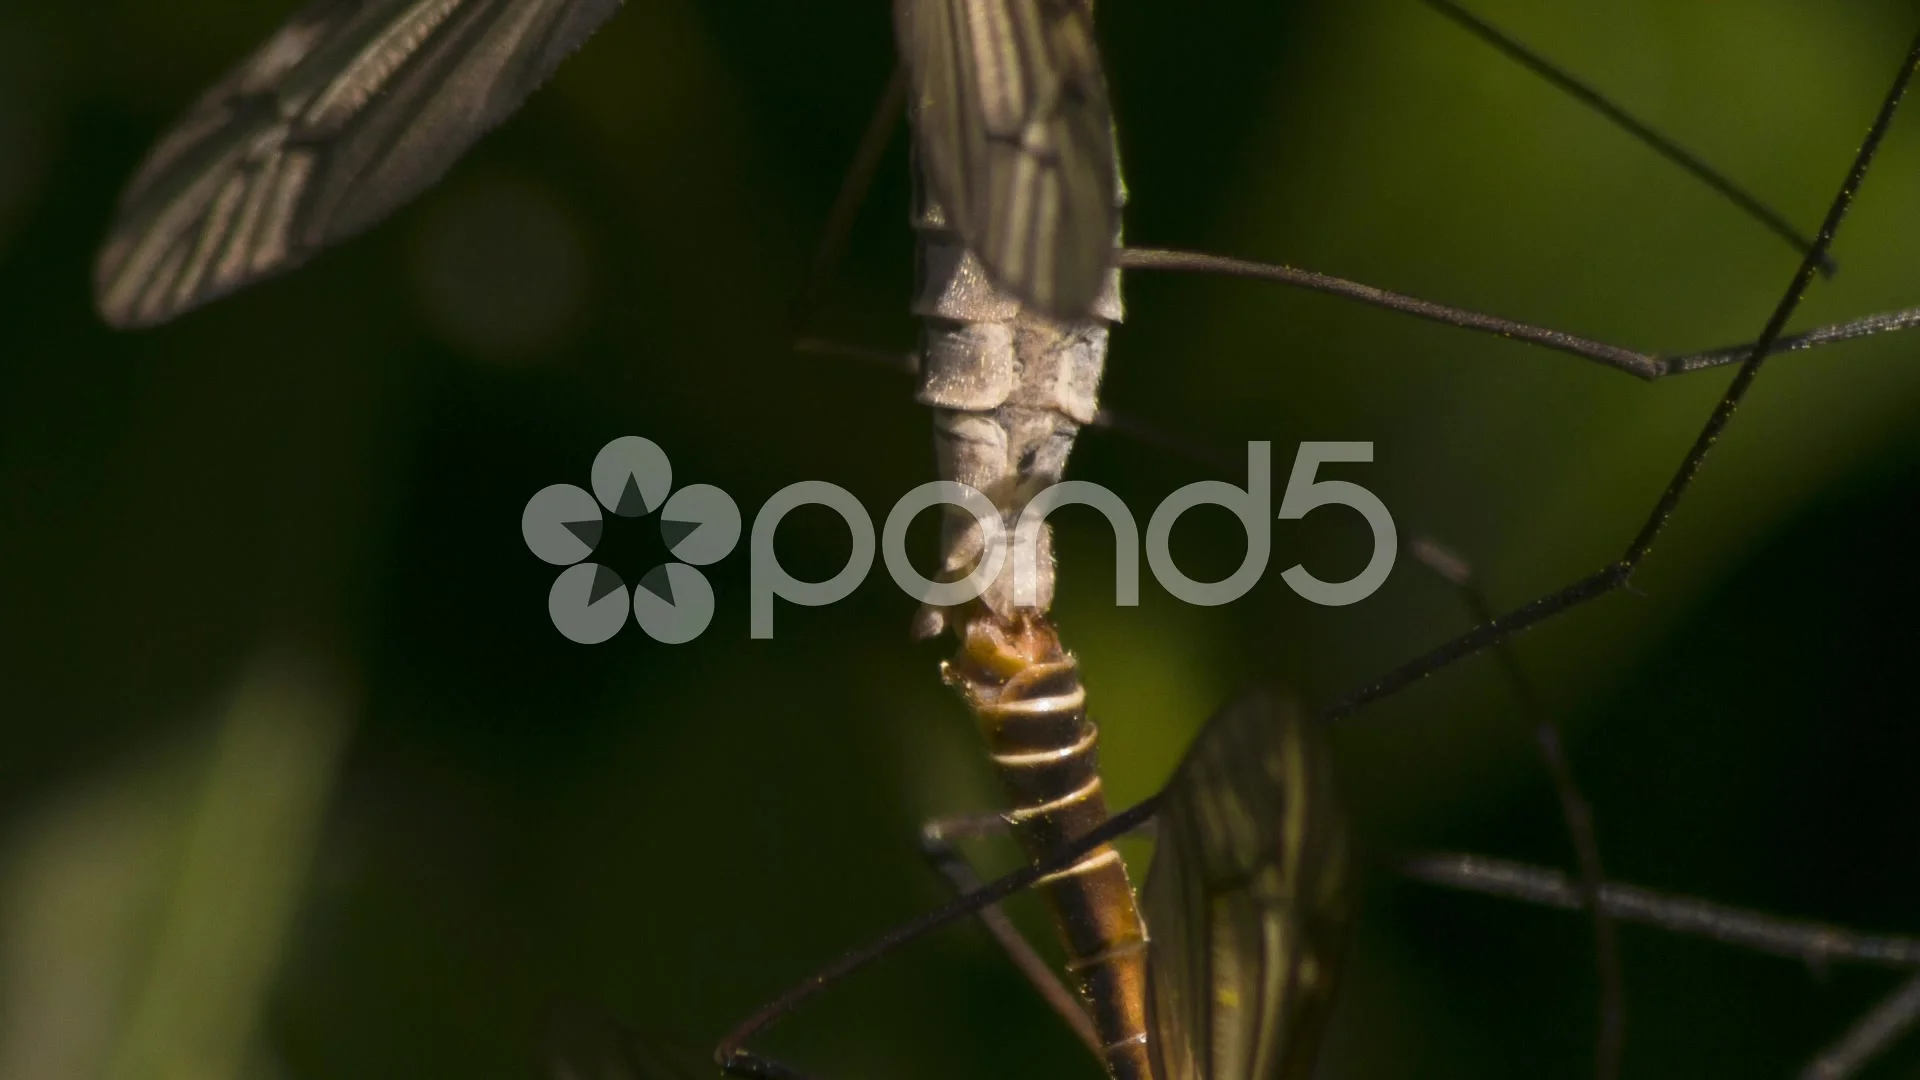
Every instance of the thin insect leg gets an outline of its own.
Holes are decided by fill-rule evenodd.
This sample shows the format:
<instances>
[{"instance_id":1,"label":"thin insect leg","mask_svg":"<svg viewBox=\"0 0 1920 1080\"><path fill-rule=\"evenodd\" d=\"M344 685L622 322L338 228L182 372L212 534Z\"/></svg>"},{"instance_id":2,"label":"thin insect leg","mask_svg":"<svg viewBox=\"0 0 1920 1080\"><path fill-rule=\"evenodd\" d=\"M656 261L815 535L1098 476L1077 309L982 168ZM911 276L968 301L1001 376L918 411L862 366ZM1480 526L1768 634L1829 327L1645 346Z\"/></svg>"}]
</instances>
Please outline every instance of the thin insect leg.
<instances>
[{"instance_id":1,"label":"thin insect leg","mask_svg":"<svg viewBox=\"0 0 1920 1080\"><path fill-rule=\"evenodd\" d=\"M1350 299L1451 326L1511 338L1588 359L1650 382L1664 374L1663 360L1657 355L1607 344L1560 331L1443 304L1309 270L1203 253L1157 248L1127 247L1118 253L1118 263L1124 269L1205 273L1273 282Z\"/></svg>"},{"instance_id":2,"label":"thin insect leg","mask_svg":"<svg viewBox=\"0 0 1920 1080\"><path fill-rule=\"evenodd\" d=\"M1119 251L1118 264L1125 269L1202 273L1270 282L1349 299L1452 327L1508 338L1586 359L1646 381L1742 363L1754 354L1755 342L1672 356L1619 346L1554 329L1432 301L1310 270L1205 253L1159 248L1131 247ZM1767 349L1768 355L1801 350L1920 327L1920 307L1866 316L1790 335L1777 336Z\"/></svg>"},{"instance_id":3,"label":"thin insect leg","mask_svg":"<svg viewBox=\"0 0 1920 1080\"><path fill-rule=\"evenodd\" d=\"M1641 351L1490 314L1444 304L1310 270L1210 254L1161 248L1125 247L1116 251L1117 264L1124 269L1204 273L1272 282L1349 299L1445 325L1520 341L1590 360L1645 381L1743 363L1754 355L1755 342L1675 355ZM1866 316L1789 335L1778 335L1767 350L1768 355L1805 350L1920 327L1920 306ZM793 346L800 353L858 359L909 373L918 373L918 358L912 354L872 348L803 336ZM1207 465L1217 464L1212 455L1184 443L1164 446ZM1130 424L1105 424L1159 442Z\"/></svg>"},{"instance_id":4,"label":"thin insect leg","mask_svg":"<svg viewBox=\"0 0 1920 1080\"><path fill-rule=\"evenodd\" d=\"M1601 905L1613 917L1821 966L1836 961L1897 968L1920 967L1920 938L1867 934L1829 924L1789 919L1731 906L1612 882L1601 889ZM1003 876L937 910L916 917L834 961L766 1005L735 1028L717 1045L713 1059L730 1075L775 1080L810 1080L803 1072L744 1049L744 1044L829 986L938 929L968 917L1069 866L1089 851L1151 821L1163 796L1157 794L1121 812L1045 860ZM1474 855L1436 854L1405 861L1399 868L1408 876L1433 884L1577 911L1585 907L1581 891L1560 871Z\"/></svg>"},{"instance_id":5,"label":"thin insect leg","mask_svg":"<svg viewBox=\"0 0 1920 1080\"><path fill-rule=\"evenodd\" d=\"M1067 869L1092 850L1143 825L1156 811L1160 802L1157 794L1108 818L1106 822L1069 843L1049 857L1000 878L940 908L903 923L873 941L841 956L752 1014L723 1038L714 1051L713 1060L730 1075L775 1080L806 1080L805 1075L782 1064L744 1049L747 1042L827 987L936 930L973 915L1052 874Z\"/></svg>"},{"instance_id":6,"label":"thin insect leg","mask_svg":"<svg viewBox=\"0 0 1920 1080\"><path fill-rule=\"evenodd\" d=\"M891 138L905 111L907 80L905 68L896 65L878 101L840 188L808 274L791 314L792 333L796 337L803 333L818 308L820 298L842 256L855 219L880 165Z\"/></svg>"},{"instance_id":7,"label":"thin insect leg","mask_svg":"<svg viewBox=\"0 0 1920 1080\"><path fill-rule=\"evenodd\" d=\"M1322 713L1324 720L1346 716L1459 660L1507 640L1515 634L1557 614L1627 584L1689 488L1707 456L1730 421L1806 291L1816 271L1819 256L1827 250L1881 144L1920 61L1920 39L1917 35L1822 225L1815 248L1808 253L1750 353L1636 535L1618 560L1558 591L1484 623L1330 704Z\"/></svg>"},{"instance_id":8,"label":"thin insect leg","mask_svg":"<svg viewBox=\"0 0 1920 1080\"><path fill-rule=\"evenodd\" d=\"M1596 1047L1596 1075L1602 1080L1617 1076L1622 1051L1625 1007L1617 937L1612 921L1599 900L1605 877L1589 803L1583 796L1565 754L1562 737L1508 641L1495 647L1495 654L1521 706L1521 713L1552 781L1580 872L1580 892L1593 921L1596 969L1601 988ZM1454 586L1475 622L1485 622L1495 615L1477 581L1471 564L1433 541L1422 538L1410 544L1411 554Z\"/></svg>"},{"instance_id":9,"label":"thin insect leg","mask_svg":"<svg viewBox=\"0 0 1920 1080\"><path fill-rule=\"evenodd\" d=\"M1770 350L1770 354L1801 350L1893 332L1904 331L1920 325L1920 306L1892 312L1880 313L1780 337ZM1681 374L1744 362L1752 353L1753 343L1745 344L1671 357L1665 360L1666 374Z\"/></svg>"},{"instance_id":10,"label":"thin insect leg","mask_svg":"<svg viewBox=\"0 0 1920 1080\"><path fill-rule=\"evenodd\" d=\"M980 909L979 920L1050 1007L1058 1014L1098 1059L1104 1061L1104 1050L1087 1014L1077 999L997 904ZM1006 836L1010 827L1003 816L995 814L938 819L921 826L920 841L921 851L961 897L981 888L983 883L971 862L953 841L957 839Z\"/></svg>"},{"instance_id":11,"label":"thin insect leg","mask_svg":"<svg viewBox=\"0 0 1920 1080\"><path fill-rule=\"evenodd\" d=\"M1920 965L1920 939L1887 935L1872 935L1825 924L1788 919L1722 904L1611 882L1601 889L1601 907L1618 918L1800 961L1819 970L1836 961L1908 968ZM1590 900L1557 871L1474 855L1424 855L1401 864L1402 873L1427 883L1572 910L1589 906ZM1802 1080L1840 1080L1854 1073L1920 1021L1920 975L1914 975L1867 1014L1801 1072Z\"/></svg>"},{"instance_id":12,"label":"thin insect leg","mask_svg":"<svg viewBox=\"0 0 1920 1080\"><path fill-rule=\"evenodd\" d=\"M1837 1041L1814 1058L1800 1074L1802 1080L1842 1080L1853 1075L1912 1028L1920 1017L1920 973L1905 981L1857 1022Z\"/></svg>"},{"instance_id":13,"label":"thin insect leg","mask_svg":"<svg viewBox=\"0 0 1920 1080\"><path fill-rule=\"evenodd\" d=\"M1598 90L1451 0L1421 0L1431 8L1622 129L1741 209L1806 256L1815 242L1788 223L1783 216L1691 152L1625 110ZM1821 273L1831 276L1835 268L1827 253L1820 254L1818 263Z\"/></svg>"},{"instance_id":14,"label":"thin insect leg","mask_svg":"<svg viewBox=\"0 0 1920 1080\"><path fill-rule=\"evenodd\" d=\"M1785 918L1758 911L1612 881L1601 888L1601 905L1614 918L1802 962L1817 969L1836 962L1895 968L1920 968L1920 937L1871 934L1825 923ZM1573 911L1583 910L1587 904L1581 890L1561 871L1486 856L1463 854L1427 854L1404 861L1399 867L1403 874L1426 883Z\"/></svg>"}]
</instances>

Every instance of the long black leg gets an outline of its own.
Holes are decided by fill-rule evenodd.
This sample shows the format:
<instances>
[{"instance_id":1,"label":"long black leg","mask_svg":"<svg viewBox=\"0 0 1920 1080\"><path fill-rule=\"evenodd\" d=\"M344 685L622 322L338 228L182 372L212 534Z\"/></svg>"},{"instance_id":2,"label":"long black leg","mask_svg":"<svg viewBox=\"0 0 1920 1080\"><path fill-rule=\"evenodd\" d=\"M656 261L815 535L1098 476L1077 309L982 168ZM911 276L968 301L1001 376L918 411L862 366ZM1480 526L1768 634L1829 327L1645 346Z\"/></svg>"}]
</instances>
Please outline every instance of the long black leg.
<instances>
[{"instance_id":1,"label":"long black leg","mask_svg":"<svg viewBox=\"0 0 1920 1080\"><path fill-rule=\"evenodd\" d=\"M1920 937L1864 933L1831 924L1784 918L1748 909L1610 881L1600 889L1602 907L1615 918L1799 961L1817 968L1840 962L1892 968L1920 968ZM1399 865L1404 874L1427 883L1574 911L1586 906L1582 888L1560 871L1481 855L1438 853L1407 859Z\"/></svg>"},{"instance_id":2,"label":"long black leg","mask_svg":"<svg viewBox=\"0 0 1920 1080\"><path fill-rule=\"evenodd\" d=\"M1661 357L1514 320L1444 304L1310 270L1210 254L1162 248L1128 247L1118 253L1119 264L1123 269L1202 273L1264 281L1342 297L1461 329L1492 334L1575 355L1652 382L1664 373Z\"/></svg>"},{"instance_id":3,"label":"long black leg","mask_svg":"<svg viewBox=\"0 0 1920 1080\"><path fill-rule=\"evenodd\" d=\"M975 914L1050 875L1070 867L1090 851L1144 825L1158 809L1158 794L1114 815L1049 858L1002 877L955 900L944 907L903 923L866 945L844 954L747 1018L724 1037L714 1050L714 1062L730 1075L771 1080L808 1080L805 1073L746 1049L746 1043L829 986L934 931Z\"/></svg>"},{"instance_id":4,"label":"long black leg","mask_svg":"<svg viewBox=\"0 0 1920 1080\"><path fill-rule=\"evenodd\" d=\"M1582 358L1650 382L1668 376L1743 363L1754 354L1755 343L1670 355L1632 349L1533 324L1432 301L1306 269L1210 254L1163 248L1128 247L1118 252L1118 264L1127 269L1198 273L1264 281L1345 298L1452 327L1512 339ZM1775 335L1766 348L1766 355L1800 350L1920 327L1920 307L1866 316L1790 335Z\"/></svg>"},{"instance_id":5,"label":"long black leg","mask_svg":"<svg viewBox=\"0 0 1920 1080\"><path fill-rule=\"evenodd\" d=\"M1920 967L1920 937L1866 933L1821 922L1792 919L1691 897L1610 881L1598 889L1600 909L1615 918L1802 962L1817 971L1839 962L1912 970ZM1567 910L1592 908L1592 893L1555 870L1478 855L1427 854L1400 863L1401 873L1426 883ZM1920 1021L1920 973L1908 978L1810 1062L1800 1074L1802 1080L1846 1080Z\"/></svg>"},{"instance_id":6,"label":"long black leg","mask_svg":"<svg viewBox=\"0 0 1920 1080\"><path fill-rule=\"evenodd\" d=\"M1920 938L1869 934L1829 924L1785 918L1725 904L1614 882L1600 888L1600 908L1615 918L1794 960L1819 970L1837 962L1910 969L1920 966ZM1405 861L1399 868L1408 876L1431 884L1569 910L1589 907L1589 895L1558 871L1477 855L1429 854ZM1920 974L1915 974L1854 1024L1841 1038L1814 1058L1801 1073L1802 1080L1846 1080L1920 1021Z\"/></svg>"},{"instance_id":7,"label":"long black leg","mask_svg":"<svg viewBox=\"0 0 1920 1080\"><path fill-rule=\"evenodd\" d=\"M1521 716L1552 781L1580 874L1580 892L1593 921L1596 970L1600 986L1596 1044L1596 1076L1601 1080L1617 1077L1622 1050L1625 1012L1623 981L1613 920L1599 900L1605 878L1590 804L1582 793L1565 754L1563 739L1509 641L1495 647L1495 655L1521 707ZM1408 545L1413 556L1454 586L1474 621L1492 619L1493 611L1477 581L1470 563L1430 539L1421 538Z\"/></svg>"},{"instance_id":8,"label":"long black leg","mask_svg":"<svg viewBox=\"0 0 1920 1080\"><path fill-rule=\"evenodd\" d=\"M1586 359L1646 381L1744 363L1754 355L1756 342L1672 355L1637 350L1507 318L1448 305L1314 271L1223 256L1161 248L1126 247L1117 251L1118 264L1127 269L1203 273L1265 281L1337 296L1460 329L1499 336ZM1866 316L1789 335L1777 334L1765 350L1767 355L1806 350L1920 327L1920 306ZM796 352L853 359L911 373L918 371L918 359L913 354L865 347L813 337L799 337L795 342ZM1110 426L1136 433L1131 426L1110 422Z\"/></svg>"},{"instance_id":9,"label":"long black leg","mask_svg":"<svg viewBox=\"0 0 1920 1080\"><path fill-rule=\"evenodd\" d=\"M1920 325L1920 306L1892 312L1879 313L1778 338L1769 350L1770 354L1802 350L1820 346L1907 330ZM1666 358L1664 374L1681 374L1744 362L1754 349L1749 343Z\"/></svg>"},{"instance_id":10,"label":"long black leg","mask_svg":"<svg viewBox=\"0 0 1920 1080\"><path fill-rule=\"evenodd\" d=\"M1622 347L1516 320L1440 303L1314 271L1223 256L1161 248L1121 248L1115 258L1122 268L1219 274L1268 281L1339 296L1451 326L1524 341L1587 359L1646 380L1738 363L1752 351L1748 345L1671 356ZM797 351L844 355L872 352L806 337L807 330L904 109L906 87L905 70L897 65L876 104L844 179L791 317ZM1696 156L1625 111L1603 94L1450 0L1422 0L1685 169L1804 253L1811 251L1814 242L1800 235L1777 213ZM1920 306L1896 312L1877 314L1779 339L1768 351L1789 351L1907 329L1920 324ZM1832 271L1824 249L1816 256L1820 270Z\"/></svg>"},{"instance_id":11,"label":"long black leg","mask_svg":"<svg viewBox=\"0 0 1920 1080\"><path fill-rule=\"evenodd\" d=\"M1724 904L1617 883L1603 884L1599 904L1612 917L1800 961L1815 967L1841 962L1905 969L1920 968L1920 938L1865 933L1829 924L1784 918ZM1161 799L1157 794L1121 812L1047 860L1003 876L937 910L909 920L817 971L743 1021L717 1045L713 1059L730 1075L776 1080L810 1080L805 1073L744 1048L746 1043L829 986L937 930L971 916L1077 861L1088 851L1149 823ZM1428 883L1575 911L1585 908L1583 891L1560 871L1477 855L1429 854L1400 862L1401 873Z\"/></svg>"},{"instance_id":12,"label":"long black leg","mask_svg":"<svg viewBox=\"0 0 1920 1080\"><path fill-rule=\"evenodd\" d=\"M996 904L982 908L977 915L982 924L1045 1001L1099 1060L1105 1061L1105 1051L1083 1007L1040 954ZM922 826L920 837L921 852L953 888L957 896L965 896L983 886L982 879L954 840L1004 836L1010 827L1001 815L974 815L933 820Z\"/></svg>"},{"instance_id":13,"label":"long black leg","mask_svg":"<svg viewBox=\"0 0 1920 1080\"><path fill-rule=\"evenodd\" d=\"M1600 890L1600 906L1612 917L1800 961L1815 967L1841 962L1905 969L1920 968L1920 938L1865 933L1829 924L1785 918L1723 904L1617 883L1605 883ZM767 1080L813 1080L806 1073L745 1048L746 1043L829 986L938 929L974 915L1049 875L1072 865L1088 851L1150 823L1162 797L1157 794L1121 812L1043 862L1012 872L964 895L937 910L908 921L817 971L739 1024L715 1049L714 1059L729 1075ZM1477 855L1431 854L1402 861L1397 868L1409 877L1433 884L1575 911L1587 906L1583 890L1560 871ZM1875 1013L1897 1019L1891 1000Z\"/></svg>"},{"instance_id":14,"label":"long black leg","mask_svg":"<svg viewBox=\"0 0 1920 1080\"><path fill-rule=\"evenodd\" d=\"M1748 214L1805 256L1815 243L1787 222L1784 217L1696 155L1636 117L1598 90L1452 0L1421 0L1430 7L1628 133ZM1835 269L1824 251L1818 258L1821 271L1829 276Z\"/></svg>"},{"instance_id":15,"label":"long black leg","mask_svg":"<svg viewBox=\"0 0 1920 1080\"><path fill-rule=\"evenodd\" d=\"M1626 585L1684 497L1713 446L1722 435L1801 300L1816 271L1820 256L1829 248L1882 142L1920 61L1920 36L1916 36L1878 113L1825 218L1814 249L1808 253L1736 375L1632 541L1617 560L1559 590L1491 620L1380 677L1330 704L1321 713L1327 719L1347 716L1462 659L1510 639L1514 635L1560 613Z\"/></svg>"}]
</instances>

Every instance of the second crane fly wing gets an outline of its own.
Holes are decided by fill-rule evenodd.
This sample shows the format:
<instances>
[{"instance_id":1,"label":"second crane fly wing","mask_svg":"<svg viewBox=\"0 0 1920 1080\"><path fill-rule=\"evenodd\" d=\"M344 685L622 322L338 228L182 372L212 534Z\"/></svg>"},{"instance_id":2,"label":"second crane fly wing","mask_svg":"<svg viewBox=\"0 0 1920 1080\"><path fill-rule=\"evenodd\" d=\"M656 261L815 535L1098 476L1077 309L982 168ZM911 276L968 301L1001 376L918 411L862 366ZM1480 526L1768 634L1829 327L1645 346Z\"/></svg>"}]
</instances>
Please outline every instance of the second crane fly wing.
<instances>
[{"instance_id":1,"label":"second crane fly wing","mask_svg":"<svg viewBox=\"0 0 1920 1080\"><path fill-rule=\"evenodd\" d=\"M1301 1080L1311 1075L1329 1014L1346 938L1350 904L1345 831L1334 792L1328 752L1319 733L1294 705L1258 690L1226 706L1207 723L1164 793L1154 858L1141 894L1150 939L1148 977L1149 1043L1159 1080Z\"/></svg>"},{"instance_id":2,"label":"second crane fly wing","mask_svg":"<svg viewBox=\"0 0 1920 1080\"><path fill-rule=\"evenodd\" d=\"M896 0L895 19L901 53L908 70L916 149L926 182L954 228L1000 287L1039 311L1064 319L1085 318L1101 292L1114 259L1120 195L1110 107L1089 11L1080 0Z\"/></svg>"}]
</instances>

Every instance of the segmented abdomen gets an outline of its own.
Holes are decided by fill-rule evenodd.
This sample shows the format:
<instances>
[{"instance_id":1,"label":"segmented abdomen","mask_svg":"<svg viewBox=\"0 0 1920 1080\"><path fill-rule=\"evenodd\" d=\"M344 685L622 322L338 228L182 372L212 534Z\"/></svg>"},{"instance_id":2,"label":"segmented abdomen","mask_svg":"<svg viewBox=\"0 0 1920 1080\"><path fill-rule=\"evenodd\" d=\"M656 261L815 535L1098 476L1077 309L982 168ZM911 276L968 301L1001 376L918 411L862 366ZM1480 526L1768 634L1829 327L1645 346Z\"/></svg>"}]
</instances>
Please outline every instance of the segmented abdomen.
<instances>
[{"instance_id":1,"label":"segmented abdomen","mask_svg":"<svg viewBox=\"0 0 1920 1080\"><path fill-rule=\"evenodd\" d=\"M1111 271L1105 288L1087 318L1063 322L1029 310L990 281L981 263L948 226L943 212L919 184L913 223L920 241L919 283L912 312L922 318L920 402L934 409L938 477L966 484L984 493L1001 513L1004 530L1011 536L1019 514L1033 496L1061 479L1078 430L1095 419L1110 325L1122 318L1118 270ZM960 508L948 508L943 521L940 579L956 579L969 574L985 545L976 519ZM1036 611L1046 612L1054 594L1050 530L1040 530ZM980 599L1000 618L1014 615L1011 559ZM915 628L918 636L931 637L947 625L949 612L928 608Z\"/></svg>"},{"instance_id":2,"label":"segmented abdomen","mask_svg":"<svg viewBox=\"0 0 1920 1080\"><path fill-rule=\"evenodd\" d=\"M979 609L962 630L961 653L943 668L947 681L962 693L980 726L1013 806L1006 816L1030 860L1045 860L1104 822L1108 815L1098 770L1097 728L1088 717L1076 659L1062 648L1053 627L1039 614L1023 613L1008 621ZM1068 955L1068 967L1104 1047L1110 1074L1117 1080L1149 1080L1145 995L1147 936L1124 863L1112 845L1100 845L1071 866L1042 879L1038 886L1053 913Z\"/></svg>"}]
</instances>

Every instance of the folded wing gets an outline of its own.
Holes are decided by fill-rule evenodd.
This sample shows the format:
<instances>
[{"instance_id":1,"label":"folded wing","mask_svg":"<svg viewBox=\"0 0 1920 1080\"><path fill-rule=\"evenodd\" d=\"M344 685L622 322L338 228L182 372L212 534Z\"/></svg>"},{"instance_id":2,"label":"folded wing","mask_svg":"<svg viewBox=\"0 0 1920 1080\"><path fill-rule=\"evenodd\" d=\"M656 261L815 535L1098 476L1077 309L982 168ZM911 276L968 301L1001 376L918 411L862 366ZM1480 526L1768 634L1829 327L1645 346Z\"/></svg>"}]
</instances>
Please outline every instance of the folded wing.
<instances>
[{"instance_id":1,"label":"folded wing","mask_svg":"<svg viewBox=\"0 0 1920 1080\"><path fill-rule=\"evenodd\" d=\"M950 224L1002 288L1043 312L1066 318L1084 318L1097 298L1113 263L1120 195L1111 114L1090 15L1082 0L896 0L895 17L900 50L910 77L910 107L921 170Z\"/></svg>"},{"instance_id":2,"label":"folded wing","mask_svg":"<svg viewBox=\"0 0 1920 1080\"><path fill-rule=\"evenodd\" d=\"M1333 787L1329 756L1317 730L1292 705L1264 691L1238 698L1209 720L1163 795L1154 859L1142 892L1150 939L1148 983L1150 1042L1160 1080L1293 1080L1310 1076L1328 1018L1346 939L1350 904L1345 831Z\"/></svg>"}]
</instances>

